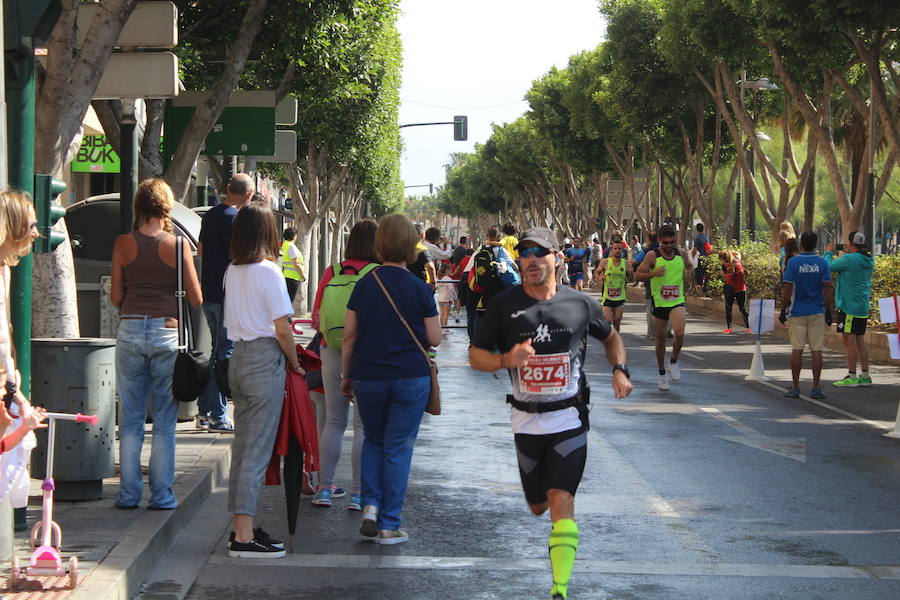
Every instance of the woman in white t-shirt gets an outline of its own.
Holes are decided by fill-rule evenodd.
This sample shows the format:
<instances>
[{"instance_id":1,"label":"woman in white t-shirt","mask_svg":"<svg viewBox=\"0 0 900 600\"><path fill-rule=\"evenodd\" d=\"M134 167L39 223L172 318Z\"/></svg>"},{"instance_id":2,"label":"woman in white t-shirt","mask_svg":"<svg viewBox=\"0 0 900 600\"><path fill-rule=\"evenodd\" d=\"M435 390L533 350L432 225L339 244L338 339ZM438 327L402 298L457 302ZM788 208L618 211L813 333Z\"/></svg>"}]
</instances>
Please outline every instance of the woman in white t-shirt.
<instances>
[{"instance_id":1,"label":"woman in white t-shirt","mask_svg":"<svg viewBox=\"0 0 900 600\"><path fill-rule=\"evenodd\" d=\"M270 538L261 528L254 529L254 518L259 491L273 450L285 394L285 362L294 371L302 373L289 321L293 311L280 266L276 262L280 254L274 215L269 207L257 203L252 203L239 211L233 225L230 249L231 262L225 276L224 324L234 344L228 375L234 403L235 438L232 445L228 505L234 521L234 536L229 545L229 556L248 558L284 557L283 544Z\"/></svg>"}]
</instances>

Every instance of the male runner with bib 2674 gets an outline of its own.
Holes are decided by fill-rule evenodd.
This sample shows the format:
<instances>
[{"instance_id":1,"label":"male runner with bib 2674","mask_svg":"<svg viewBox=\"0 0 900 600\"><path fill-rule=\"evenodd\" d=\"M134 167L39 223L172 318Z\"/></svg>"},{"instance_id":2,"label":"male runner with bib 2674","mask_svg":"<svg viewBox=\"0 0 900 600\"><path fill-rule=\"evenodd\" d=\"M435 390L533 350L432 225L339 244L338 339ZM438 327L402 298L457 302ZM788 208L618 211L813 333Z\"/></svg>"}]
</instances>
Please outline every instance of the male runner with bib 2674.
<instances>
[{"instance_id":1,"label":"male runner with bib 2674","mask_svg":"<svg viewBox=\"0 0 900 600\"><path fill-rule=\"evenodd\" d=\"M632 390L622 339L603 316L600 303L591 296L557 285L556 272L559 243L554 233L547 228L535 227L524 232L518 246L522 285L501 292L490 303L472 341L469 357L471 366L477 370L490 372L505 368L510 374L513 392L506 400L512 406L511 417L522 484L532 514L543 515L549 508L552 525L549 546L553 578L551 599L565 599L578 545L578 528L574 519L574 499L586 462L589 390L584 371L588 334L602 342L613 372L612 387L615 398L625 398Z\"/></svg>"},{"instance_id":2,"label":"male runner with bib 2674","mask_svg":"<svg viewBox=\"0 0 900 600\"><path fill-rule=\"evenodd\" d=\"M685 329L684 275L686 266L690 264L686 251L676 247L676 232L670 224L664 224L659 229L657 235L659 248L653 251L647 252L635 275L637 281L650 280L652 309L656 338L656 355L659 372L659 381L658 386L660 390L669 390L668 378L676 382L682 377L677 361L683 345ZM665 363L667 322L671 325L674 336L667 378Z\"/></svg>"}]
</instances>

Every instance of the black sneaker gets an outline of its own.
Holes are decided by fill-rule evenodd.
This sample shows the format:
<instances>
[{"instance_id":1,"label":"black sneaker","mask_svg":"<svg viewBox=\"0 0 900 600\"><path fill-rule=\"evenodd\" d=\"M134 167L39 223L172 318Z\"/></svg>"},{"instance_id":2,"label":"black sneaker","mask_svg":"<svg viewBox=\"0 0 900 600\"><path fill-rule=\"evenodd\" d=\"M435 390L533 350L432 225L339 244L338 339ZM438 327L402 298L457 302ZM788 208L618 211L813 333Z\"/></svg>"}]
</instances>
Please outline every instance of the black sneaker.
<instances>
[{"instance_id":1,"label":"black sneaker","mask_svg":"<svg viewBox=\"0 0 900 600\"><path fill-rule=\"evenodd\" d=\"M270 545L277 549L284 550L284 543L271 537L271 536L260 527L258 527L253 529L254 539L262 543ZM229 544L235 541L235 532L231 531L229 539Z\"/></svg>"},{"instance_id":2,"label":"black sneaker","mask_svg":"<svg viewBox=\"0 0 900 600\"><path fill-rule=\"evenodd\" d=\"M255 540L249 542L243 543L236 541L230 542L229 549L229 556L237 558L280 558L286 555L285 550L277 548L271 545Z\"/></svg>"}]
</instances>

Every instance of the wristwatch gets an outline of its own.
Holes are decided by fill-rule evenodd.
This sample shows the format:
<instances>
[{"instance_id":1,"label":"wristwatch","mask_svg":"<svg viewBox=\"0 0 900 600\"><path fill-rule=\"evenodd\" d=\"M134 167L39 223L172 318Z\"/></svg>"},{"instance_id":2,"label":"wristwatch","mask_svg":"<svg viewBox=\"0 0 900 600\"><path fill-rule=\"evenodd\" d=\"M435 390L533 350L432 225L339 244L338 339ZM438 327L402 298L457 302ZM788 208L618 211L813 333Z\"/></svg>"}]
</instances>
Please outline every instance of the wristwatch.
<instances>
[{"instance_id":1,"label":"wristwatch","mask_svg":"<svg viewBox=\"0 0 900 600\"><path fill-rule=\"evenodd\" d=\"M613 374L618 370L622 371L627 378L630 379L630 373L628 368L627 365L623 364L617 364L612 367Z\"/></svg>"}]
</instances>

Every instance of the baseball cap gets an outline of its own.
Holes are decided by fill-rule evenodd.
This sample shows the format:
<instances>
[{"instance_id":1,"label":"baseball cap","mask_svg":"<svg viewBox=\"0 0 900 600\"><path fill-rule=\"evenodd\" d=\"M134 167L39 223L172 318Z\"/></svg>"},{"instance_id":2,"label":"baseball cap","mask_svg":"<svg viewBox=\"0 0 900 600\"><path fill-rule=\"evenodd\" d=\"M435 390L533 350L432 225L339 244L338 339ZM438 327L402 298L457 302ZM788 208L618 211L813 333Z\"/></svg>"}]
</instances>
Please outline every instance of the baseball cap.
<instances>
[{"instance_id":1,"label":"baseball cap","mask_svg":"<svg viewBox=\"0 0 900 600\"><path fill-rule=\"evenodd\" d=\"M849 237L849 241L854 245L858 247L863 247L866 243L866 237L861 231L857 231L851 233Z\"/></svg>"},{"instance_id":2,"label":"baseball cap","mask_svg":"<svg viewBox=\"0 0 900 600\"><path fill-rule=\"evenodd\" d=\"M519 249L524 242L533 242L542 247L552 250L560 250L559 242L555 234L549 229L545 227L533 227L524 231L516 248Z\"/></svg>"}]
</instances>

